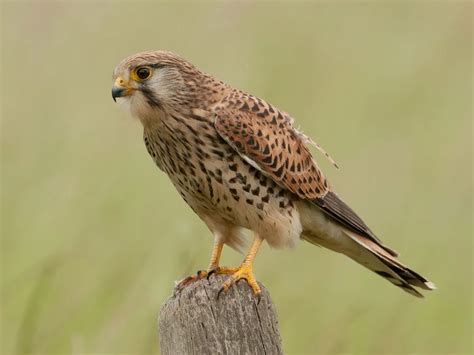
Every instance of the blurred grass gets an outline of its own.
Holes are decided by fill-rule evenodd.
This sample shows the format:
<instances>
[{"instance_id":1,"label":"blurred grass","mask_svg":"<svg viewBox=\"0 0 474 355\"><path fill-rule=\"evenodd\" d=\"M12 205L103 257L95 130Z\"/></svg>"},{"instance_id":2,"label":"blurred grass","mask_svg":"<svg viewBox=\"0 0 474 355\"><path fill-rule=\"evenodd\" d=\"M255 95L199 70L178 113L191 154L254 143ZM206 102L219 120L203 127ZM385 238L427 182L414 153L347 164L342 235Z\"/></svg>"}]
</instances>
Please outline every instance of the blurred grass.
<instances>
[{"instance_id":1,"label":"blurred grass","mask_svg":"<svg viewBox=\"0 0 474 355\"><path fill-rule=\"evenodd\" d=\"M256 275L270 289L278 310L286 353L423 354L471 354L472 350L472 4L467 2L329 2L201 3L93 2L5 2L1 4L2 193L1 258L2 353L158 353L156 322L158 309L170 293L174 280L206 266L211 244L210 233L181 200L165 176L154 167L142 144L140 124L119 109L110 98L112 68L125 56L141 50L161 48L176 51L206 71L238 87L255 94L292 113L304 131L325 147L343 167L336 172L320 155L316 156L339 193L362 215L387 244L402 252L402 259L440 286L423 301L413 299L341 256L303 243L294 251L272 251L265 247L256 262ZM225 250L224 264L237 264L242 256Z\"/></svg>"}]
</instances>

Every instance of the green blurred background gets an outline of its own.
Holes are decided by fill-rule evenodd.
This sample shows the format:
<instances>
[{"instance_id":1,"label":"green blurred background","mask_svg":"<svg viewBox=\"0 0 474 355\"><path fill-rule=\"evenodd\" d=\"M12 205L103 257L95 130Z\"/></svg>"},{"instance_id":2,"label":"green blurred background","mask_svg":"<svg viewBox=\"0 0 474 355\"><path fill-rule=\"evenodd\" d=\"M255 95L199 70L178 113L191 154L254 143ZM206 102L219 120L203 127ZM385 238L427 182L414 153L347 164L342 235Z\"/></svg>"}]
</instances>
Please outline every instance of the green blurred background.
<instances>
[{"instance_id":1,"label":"green blurred background","mask_svg":"<svg viewBox=\"0 0 474 355\"><path fill-rule=\"evenodd\" d=\"M269 288L277 308L286 353L425 354L471 354L472 310L472 2L440 2L246 2L156 3L138 2L41 2L2 3L2 81L2 178L1 281L2 353L158 353L156 320L159 308L170 294L174 281L207 265L212 239L208 230L179 197L165 175L156 168L143 147L141 125L110 99L112 69L124 57L141 50L162 49L176 51L200 68L233 85L264 98L292 114L303 130L329 151L343 169L335 171L319 153L314 153L338 192L351 204L386 243L401 252L402 260L436 283L439 288L424 300L415 299L346 258L303 242L294 251L274 251L265 246L255 262L256 276ZM223 259L228 266L239 263L242 256L226 249Z\"/></svg>"}]
</instances>

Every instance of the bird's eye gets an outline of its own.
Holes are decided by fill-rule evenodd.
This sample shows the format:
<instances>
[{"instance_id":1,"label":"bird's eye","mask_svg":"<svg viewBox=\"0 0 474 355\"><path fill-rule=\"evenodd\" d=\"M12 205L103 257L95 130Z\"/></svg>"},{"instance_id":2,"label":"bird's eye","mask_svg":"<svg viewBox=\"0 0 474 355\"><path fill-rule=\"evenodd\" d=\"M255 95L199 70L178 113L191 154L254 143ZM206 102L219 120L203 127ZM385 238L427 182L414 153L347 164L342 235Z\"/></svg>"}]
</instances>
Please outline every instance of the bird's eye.
<instances>
[{"instance_id":1,"label":"bird's eye","mask_svg":"<svg viewBox=\"0 0 474 355\"><path fill-rule=\"evenodd\" d=\"M144 66L143 66L135 69L134 73L137 79L142 81L147 79L151 76L152 72L151 68Z\"/></svg>"}]
</instances>

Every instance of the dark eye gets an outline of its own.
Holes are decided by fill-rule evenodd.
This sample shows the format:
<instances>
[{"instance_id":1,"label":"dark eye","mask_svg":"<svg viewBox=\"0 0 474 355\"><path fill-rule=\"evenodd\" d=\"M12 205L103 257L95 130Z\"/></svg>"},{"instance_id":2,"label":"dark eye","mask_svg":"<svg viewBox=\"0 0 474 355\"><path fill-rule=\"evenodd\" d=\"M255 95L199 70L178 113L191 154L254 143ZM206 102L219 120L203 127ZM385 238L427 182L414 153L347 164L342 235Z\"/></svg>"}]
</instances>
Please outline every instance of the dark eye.
<instances>
[{"instance_id":1,"label":"dark eye","mask_svg":"<svg viewBox=\"0 0 474 355\"><path fill-rule=\"evenodd\" d=\"M145 80L149 78L151 74L151 72L149 68L147 67L139 67L138 69L137 67L136 73L137 77L141 80Z\"/></svg>"}]
</instances>

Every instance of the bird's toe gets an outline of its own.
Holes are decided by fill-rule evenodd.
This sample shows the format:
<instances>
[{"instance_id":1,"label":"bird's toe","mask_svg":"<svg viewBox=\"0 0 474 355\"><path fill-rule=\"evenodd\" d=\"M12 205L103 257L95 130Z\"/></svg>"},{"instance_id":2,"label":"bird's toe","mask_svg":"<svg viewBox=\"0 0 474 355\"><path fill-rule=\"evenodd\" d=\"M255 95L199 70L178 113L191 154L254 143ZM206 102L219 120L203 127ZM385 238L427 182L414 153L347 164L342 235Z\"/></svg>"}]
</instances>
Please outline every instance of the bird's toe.
<instances>
[{"instance_id":1,"label":"bird's toe","mask_svg":"<svg viewBox=\"0 0 474 355\"><path fill-rule=\"evenodd\" d=\"M235 273L238 269L239 268L234 268L217 266L216 267L210 268L207 272L207 279L208 279L214 274L218 275L219 274L231 274Z\"/></svg>"},{"instance_id":2,"label":"bird's toe","mask_svg":"<svg viewBox=\"0 0 474 355\"><path fill-rule=\"evenodd\" d=\"M208 272L204 270L198 270L195 275L190 275L186 277L181 280L176 282L175 289L176 291L180 291L190 284L198 280L200 280L204 278L208 275Z\"/></svg>"},{"instance_id":3,"label":"bird's toe","mask_svg":"<svg viewBox=\"0 0 474 355\"><path fill-rule=\"evenodd\" d=\"M241 280L245 280L253 291L254 295L258 298L261 293L261 290L253 274L252 267L244 265L238 268L227 268L226 272L219 272L222 273L229 273L231 274L227 280L223 284L218 293L217 297L219 298L223 291L227 291L230 287L236 283Z\"/></svg>"}]
</instances>

